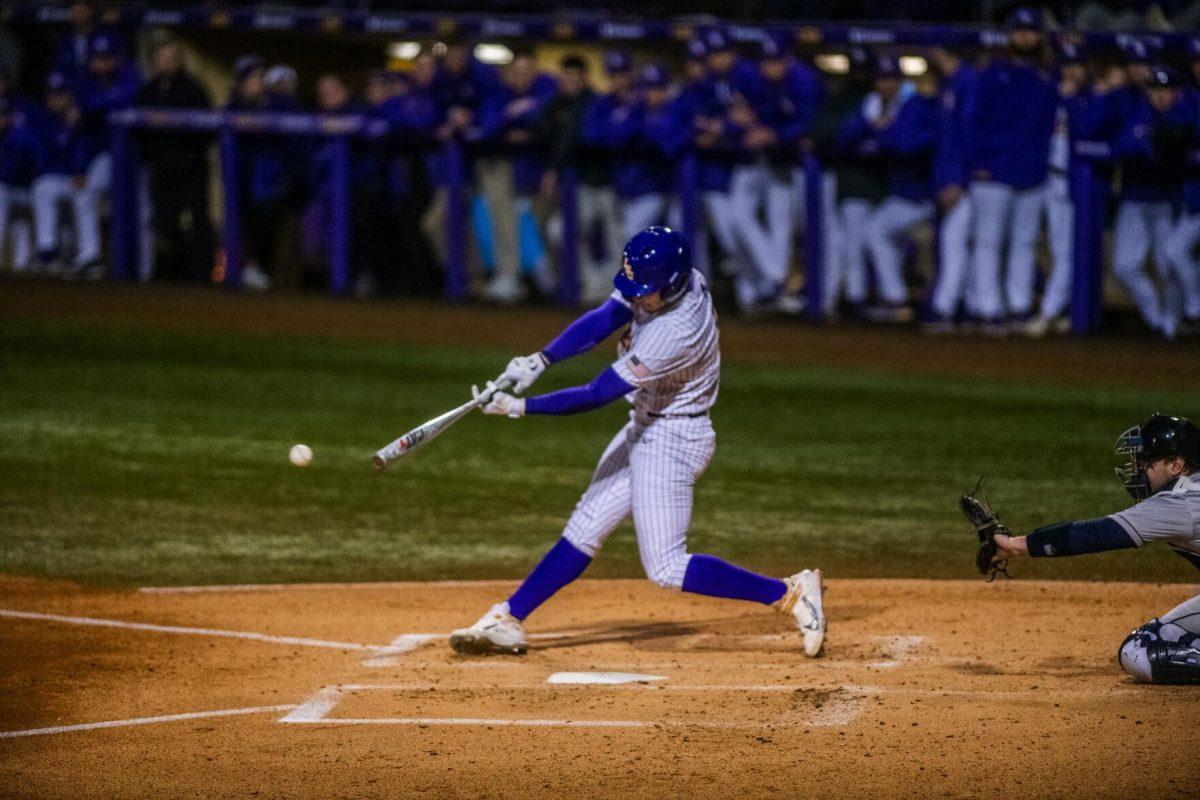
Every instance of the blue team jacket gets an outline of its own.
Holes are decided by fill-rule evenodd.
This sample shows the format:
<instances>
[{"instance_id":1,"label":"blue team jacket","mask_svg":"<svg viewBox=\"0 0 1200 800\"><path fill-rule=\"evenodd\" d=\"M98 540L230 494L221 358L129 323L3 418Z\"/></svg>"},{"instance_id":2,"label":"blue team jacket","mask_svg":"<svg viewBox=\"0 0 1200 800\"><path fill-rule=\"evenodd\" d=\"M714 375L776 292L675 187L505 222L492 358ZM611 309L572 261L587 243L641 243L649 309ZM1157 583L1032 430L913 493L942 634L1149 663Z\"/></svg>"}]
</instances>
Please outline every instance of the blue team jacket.
<instances>
[{"instance_id":1,"label":"blue team jacket","mask_svg":"<svg viewBox=\"0 0 1200 800\"><path fill-rule=\"evenodd\" d=\"M642 101L614 106L607 118L603 143L612 153L614 191L622 198L633 198L655 193L668 193L673 185L673 163L677 156L688 146L691 135L690 120L681 119L680 109L670 102L652 109Z\"/></svg>"},{"instance_id":2,"label":"blue team jacket","mask_svg":"<svg viewBox=\"0 0 1200 800\"><path fill-rule=\"evenodd\" d=\"M971 108L978 83L979 73L973 67L963 64L956 73L945 81L939 93L939 137L933 164L933 185L937 192L950 185L967 186L970 176L966 143L968 138L967 112Z\"/></svg>"},{"instance_id":3,"label":"blue team jacket","mask_svg":"<svg viewBox=\"0 0 1200 800\"><path fill-rule=\"evenodd\" d=\"M525 130L532 137L543 108L557 92L557 80L546 74L538 74L527 92L519 94L507 86L500 86L484 96L478 112L477 124L467 139L484 151L501 154L510 158L513 164L515 190L522 194L532 194L539 190L543 164L542 155L533 144L511 144L503 141L503 134L513 130ZM509 118L505 110L511 102L523 99L532 100L529 109L517 116Z\"/></svg>"},{"instance_id":4,"label":"blue team jacket","mask_svg":"<svg viewBox=\"0 0 1200 800\"><path fill-rule=\"evenodd\" d=\"M1183 184L1187 176L1183 151L1169 152L1160 136L1168 127L1182 133L1187 138L1179 144L1195 146L1200 132L1200 113L1195 94L1184 93L1174 105L1161 114L1150 105L1149 100L1143 97L1125 125L1113 148L1113 156L1121 161L1122 177L1120 196L1122 200L1157 202L1176 202L1182 199Z\"/></svg>"},{"instance_id":5,"label":"blue team jacket","mask_svg":"<svg viewBox=\"0 0 1200 800\"><path fill-rule=\"evenodd\" d=\"M1057 89L1050 75L1032 65L1008 59L998 59L983 70L967 116L968 124L967 153L971 173L983 170L990 174L990 179L1020 190L1033 188L1042 184L1047 176L1050 141L1053 131L1058 102Z\"/></svg>"},{"instance_id":6,"label":"blue team jacket","mask_svg":"<svg viewBox=\"0 0 1200 800\"><path fill-rule=\"evenodd\" d=\"M0 184L18 187L27 188L38 174L41 145L37 130L22 114L16 113L9 129L0 140Z\"/></svg>"}]
</instances>

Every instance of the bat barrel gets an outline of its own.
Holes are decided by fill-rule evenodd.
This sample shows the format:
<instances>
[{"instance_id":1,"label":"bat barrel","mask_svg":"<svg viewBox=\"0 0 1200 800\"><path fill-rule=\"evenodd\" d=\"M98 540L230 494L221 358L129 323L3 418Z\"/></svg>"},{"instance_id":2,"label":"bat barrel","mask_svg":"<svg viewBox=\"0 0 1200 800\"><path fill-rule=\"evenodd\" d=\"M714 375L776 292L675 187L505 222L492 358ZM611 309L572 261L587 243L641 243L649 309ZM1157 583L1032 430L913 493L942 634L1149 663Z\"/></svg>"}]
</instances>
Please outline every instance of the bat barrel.
<instances>
[{"instance_id":1,"label":"bat barrel","mask_svg":"<svg viewBox=\"0 0 1200 800\"><path fill-rule=\"evenodd\" d=\"M473 410L481 406L481 400L472 400L420 425L376 452L372 459L372 464L376 470L382 470L408 454L426 444ZM494 388L498 390L508 388L509 384L505 382Z\"/></svg>"}]
</instances>

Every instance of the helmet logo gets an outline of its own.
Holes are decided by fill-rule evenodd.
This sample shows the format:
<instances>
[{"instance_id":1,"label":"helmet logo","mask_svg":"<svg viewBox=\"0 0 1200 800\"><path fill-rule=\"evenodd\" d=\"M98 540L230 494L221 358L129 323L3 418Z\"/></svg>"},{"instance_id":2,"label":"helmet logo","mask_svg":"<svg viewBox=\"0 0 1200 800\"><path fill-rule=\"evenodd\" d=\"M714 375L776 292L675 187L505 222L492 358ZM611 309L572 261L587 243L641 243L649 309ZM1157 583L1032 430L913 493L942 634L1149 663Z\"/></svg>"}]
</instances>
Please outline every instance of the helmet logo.
<instances>
[{"instance_id":1,"label":"helmet logo","mask_svg":"<svg viewBox=\"0 0 1200 800\"><path fill-rule=\"evenodd\" d=\"M631 266L626 259L623 264L622 271L624 275L628 280L633 281L635 280L634 272Z\"/></svg>"}]
</instances>

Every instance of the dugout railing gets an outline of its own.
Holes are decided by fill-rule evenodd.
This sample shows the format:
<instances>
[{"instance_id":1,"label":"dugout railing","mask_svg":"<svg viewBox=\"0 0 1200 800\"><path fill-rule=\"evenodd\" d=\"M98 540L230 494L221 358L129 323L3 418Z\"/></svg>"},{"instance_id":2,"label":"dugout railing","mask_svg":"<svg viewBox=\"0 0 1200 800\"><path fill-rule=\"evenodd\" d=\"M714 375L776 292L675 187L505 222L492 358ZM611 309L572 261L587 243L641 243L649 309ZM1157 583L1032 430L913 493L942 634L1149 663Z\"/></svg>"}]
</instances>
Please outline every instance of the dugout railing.
<instances>
[{"instance_id":1,"label":"dugout railing","mask_svg":"<svg viewBox=\"0 0 1200 800\"><path fill-rule=\"evenodd\" d=\"M996 49L1007 41L1000 29L928 24L858 24L787 22L736 24L705 20L616 20L603 17L505 16L478 14L401 13L364 10L213 7L209 4L168 8L119 6L102 10L101 23L126 29L146 26L221 31L225 30L425 38L458 38L566 42L681 44L703 29L721 27L736 42L755 42L769 34L789 36L803 47L947 45ZM351 141L387 138L387 125L370 117L311 114L259 114L131 109L113 114L113 246L115 278L130 280L137 272L137 130L205 131L218 137L224 190L221 243L226 283L237 286L242 276L241 219L235 182L240 138L247 135L306 136L334 141L332 189L329 288L339 294L349 290L351 271ZM1100 321L1103 271L1103 238L1107 223L1109 147L1105 142L1074 142L1069 177L1075 216L1071 330L1079 334L1095 330ZM466 232L467 155L461 142L444 143L448 197L444 292L449 299L463 299L468 287ZM805 199L805 297L808 316L821 317L822 240L821 163L808 154L801 159ZM1096 50L1117 50L1134 38L1165 52L1186 52L1189 46L1200 47L1200 35L1183 33L1085 33L1063 30L1054 37ZM686 234L696 237L702 227L695 152L691 152L673 166ZM3 17L13 24L56 25L68 21L66 7L16 2L3 9ZM567 245L559 256L558 301L573 304L578 294L576 247ZM564 243L578 243L574 177L568 169L560 188ZM936 246L931 254L936 271Z\"/></svg>"},{"instance_id":2,"label":"dugout railing","mask_svg":"<svg viewBox=\"0 0 1200 800\"><path fill-rule=\"evenodd\" d=\"M352 140L385 140L391 135L385 122L362 115L337 115L129 109L112 114L114 177L112 195L113 274L117 280L133 280L138 262L138 179L137 131L201 131L217 136L222 186L221 245L226 285L240 286L243 266L241 219L237 181L241 137L270 135L327 139L333 142L330 205L329 290L342 295L350 289L353 257L351 178ZM1072 332L1085 334L1098 328L1102 308L1103 242L1110 185L1107 166L1111 150L1105 141L1076 141L1073 148L1069 172L1070 191L1075 210L1072 295L1070 317ZM442 144L447 188L445 296L452 301L465 299L469 282L467 267L467 195L470 190L464 144L453 141ZM806 314L813 319L821 318L823 240L822 166L815 155L803 159L805 297ZM560 183L559 200L563 219L562 248L558 261L557 301L572 305L579 299L576 179L569 168ZM696 152L688 152L673 166L685 234L694 242L702 233ZM936 271L938 247L930 255Z\"/></svg>"}]
</instances>

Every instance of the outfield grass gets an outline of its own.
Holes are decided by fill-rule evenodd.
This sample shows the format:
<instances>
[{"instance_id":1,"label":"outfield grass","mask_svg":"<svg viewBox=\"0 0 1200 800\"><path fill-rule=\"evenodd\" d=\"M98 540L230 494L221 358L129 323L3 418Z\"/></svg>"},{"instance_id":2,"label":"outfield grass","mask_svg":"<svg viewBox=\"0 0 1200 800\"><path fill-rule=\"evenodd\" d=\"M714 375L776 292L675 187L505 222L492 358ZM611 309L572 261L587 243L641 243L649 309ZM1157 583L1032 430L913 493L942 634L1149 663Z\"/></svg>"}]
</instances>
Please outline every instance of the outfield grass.
<instances>
[{"instance_id":1,"label":"outfield grass","mask_svg":"<svg viewBox=\"0 0 1200 800\"><path fill-rule=\"evenodd\" d=\"M374 450L410 426L463 401L471 383L498 373L511 352L90 328L46 322L6 322L0 330L0 571L118 584L519 577L556 537L606 443L625 418L626 408L613 407L572 419L469 418L402 467L376 475L368 463ZM991 496L1013 528L1112 512L1127 502L1111 471L1115 434L1155 409L1194 409L1194 394L1004 384L819 369L783 369L725 364L717 410L718 454L699 486L690 545L775 574L820 565L833 577L971 577L974 536L957 512L956 496L986 472ZM1196 571L1162 547L1142 551L1019 564L1019 576L1192 581ZM617 531L588 575L634 577L642 574L630 526ZM606 362L591 356L554 369L537 388L551 388L586 379ZM311 468L292 468L286 454L294 442L307 442L317 454Z\"/></svg>"}]
</instances>

